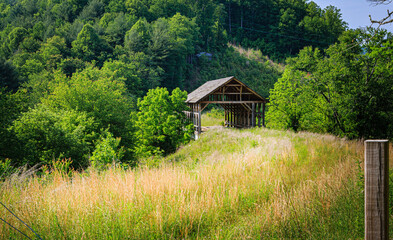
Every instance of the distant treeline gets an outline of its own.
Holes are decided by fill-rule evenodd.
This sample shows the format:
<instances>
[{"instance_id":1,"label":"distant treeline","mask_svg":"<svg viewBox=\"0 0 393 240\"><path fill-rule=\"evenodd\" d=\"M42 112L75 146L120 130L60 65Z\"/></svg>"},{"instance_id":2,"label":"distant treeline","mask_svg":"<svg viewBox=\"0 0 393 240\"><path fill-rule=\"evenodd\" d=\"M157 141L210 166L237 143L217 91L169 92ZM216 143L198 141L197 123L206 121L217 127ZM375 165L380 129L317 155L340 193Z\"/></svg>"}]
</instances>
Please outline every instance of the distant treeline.
<instances>
[{"instance_id":1,"label":"distant treeline","mask_svg":"<svg viewBox=\"0 0 393 240\"><path fill-rule=\"evenodd\" d=\"M196 1L192 0L60 0L55 1L41 0L22 1L16 0L0 0L0 57L16 68L17 74L12 74L14 70L8 68L7 86L14 88L18 87L17 75L25 81L35 75L58 70L69 76L91 63L101 68L105 62L120 61L133 71L128 71L134 77L126 76L130 83L129 88L133 94L141 96L151 88L162 86L172 89L176 87L190 87L189 91L196 87L187 83L196 54L202 52L215 53L225 51L228 41L247 47L257 48L273 59L283 60L288 56L294 56L305 46L313 46L323 49L335 42L346 27L339 10L333 7L322 9L312 2L302 0L290 1L253 0L249 1L215 0ZM141 84L133 84L139 80Z\"/></svg>"}]
</instances>

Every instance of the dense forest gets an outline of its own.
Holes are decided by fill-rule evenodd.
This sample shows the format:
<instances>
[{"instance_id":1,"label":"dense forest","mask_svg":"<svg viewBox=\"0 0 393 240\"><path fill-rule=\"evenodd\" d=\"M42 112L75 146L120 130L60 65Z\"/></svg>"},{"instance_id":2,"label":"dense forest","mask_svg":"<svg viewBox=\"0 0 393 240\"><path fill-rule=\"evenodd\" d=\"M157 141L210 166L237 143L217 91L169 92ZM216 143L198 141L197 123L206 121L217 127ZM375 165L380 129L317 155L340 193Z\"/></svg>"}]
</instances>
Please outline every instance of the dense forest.
<instances>
[{"instance_id":1,"label":"dense forest","mask_svg":"<svg viewBox=\"0 0 393 240\"><path fill-rule=\"evenodd\" d=\"M234 75L265 97L271 98L268 116L272 127L328 132L353 137L380 136L387 132L392 136L393 131L379 127L380 122L390 124L390 106L380 102L392 99L390 80L391 35L377 30L348 30L339 9L331 6L322 9L313 2L302 0L244 0L41 0L0 0L0 112L0 159L14 166L44 164L60 159L71 159L75 168L84 168L90 165L104 167L116 160L134 167L139 158L166 155L188 140L192 131L182 113L187 93L208 80ZM363 125L374 117L370 109L377 111L378 122L364 130ZM241 54L239 46L256 49L251 54ZM284 73L284 67L272 61L287 65ZM361 94L353 90L362 88Z\"/></svg>"}]
</instances>

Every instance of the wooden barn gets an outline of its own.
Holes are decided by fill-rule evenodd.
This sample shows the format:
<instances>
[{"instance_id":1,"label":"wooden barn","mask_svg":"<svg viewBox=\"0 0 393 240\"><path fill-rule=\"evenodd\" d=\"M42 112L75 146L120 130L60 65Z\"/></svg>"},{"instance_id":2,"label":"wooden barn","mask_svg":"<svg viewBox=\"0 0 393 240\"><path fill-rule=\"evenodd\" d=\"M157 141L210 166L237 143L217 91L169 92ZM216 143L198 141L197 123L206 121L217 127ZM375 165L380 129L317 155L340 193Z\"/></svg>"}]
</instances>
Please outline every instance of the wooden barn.
<instances>
[{"instance_id":1,"label":"wooden barn","mask_svg":"<svg viewBox=\"0 0 393 240\"><path fill-rule=\"evenodd\" d=\"M211 103L219 104L225 111L225 127L248 128L258 126L265 126L265 105L268 101L236 78L234 76L225 78L209 81L204 84L189 94L186 102L192 111L186 112L188 118L192 120L194 124L197 134L201 133L201 112Z\"/></svg>"}]
</instances>

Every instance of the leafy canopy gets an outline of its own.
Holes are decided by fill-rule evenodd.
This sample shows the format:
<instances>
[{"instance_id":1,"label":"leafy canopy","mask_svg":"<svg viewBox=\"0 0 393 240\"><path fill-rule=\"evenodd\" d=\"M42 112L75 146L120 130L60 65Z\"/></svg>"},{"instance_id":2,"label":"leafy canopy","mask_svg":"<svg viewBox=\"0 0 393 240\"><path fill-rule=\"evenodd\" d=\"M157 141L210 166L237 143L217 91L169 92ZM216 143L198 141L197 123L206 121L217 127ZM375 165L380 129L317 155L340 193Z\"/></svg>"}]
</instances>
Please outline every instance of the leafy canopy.
<instances>
[{"instance_id":1,"label":"leafy canopy","mask_svg":"<svg viewBox=\"0 0 393 240\"><path fill-rule=\"evenodd\" d=\"M185 101L187 97L187 92L179 90L179 88L173 89L171 96L166 88L158 88L154 89L151 89L143 99L139 99L137 104L139 111L136 116L135 125L137 129L136 134L137 139L136 152L137 156L146 157L157 155L167 154L174 151L183 143L189 141L192 133L193 125L188 122L183 111L187 109Z\"/></svg>"}]
</instances>

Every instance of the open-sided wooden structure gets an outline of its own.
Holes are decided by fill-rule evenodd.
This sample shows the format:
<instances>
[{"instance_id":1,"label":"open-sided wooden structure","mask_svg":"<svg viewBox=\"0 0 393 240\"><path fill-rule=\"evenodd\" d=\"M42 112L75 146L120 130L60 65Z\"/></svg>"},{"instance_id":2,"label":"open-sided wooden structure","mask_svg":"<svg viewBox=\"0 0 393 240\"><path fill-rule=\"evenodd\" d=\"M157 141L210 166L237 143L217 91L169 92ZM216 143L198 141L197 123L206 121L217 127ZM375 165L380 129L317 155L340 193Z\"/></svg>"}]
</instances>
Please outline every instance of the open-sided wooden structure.
<instances>
[{"instance_id":1,"label":"open-sided wooden structure","mask_svg":"<svg viewBox=\"0 0 393 240\"><path fill-rule=\"evenodd\" d=\"M233 76L225 78L209 81L204 84L189 94L186 102L192 111L186 112L188 118L192 120L194 124L197 134L201 133L201 112L208 104L213 103L219 104L225 111L225 126L229 127L246 128L258 126L265 126L265 105L268 101Z\"/></svg>"}]
</instances>

